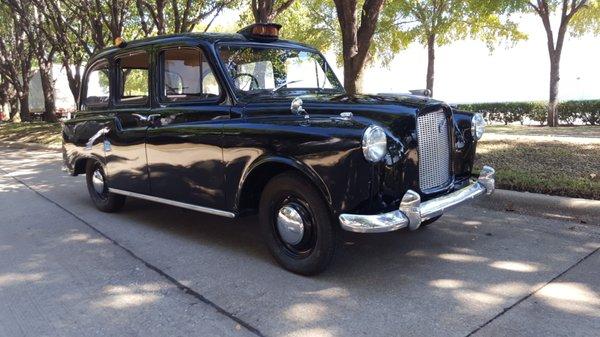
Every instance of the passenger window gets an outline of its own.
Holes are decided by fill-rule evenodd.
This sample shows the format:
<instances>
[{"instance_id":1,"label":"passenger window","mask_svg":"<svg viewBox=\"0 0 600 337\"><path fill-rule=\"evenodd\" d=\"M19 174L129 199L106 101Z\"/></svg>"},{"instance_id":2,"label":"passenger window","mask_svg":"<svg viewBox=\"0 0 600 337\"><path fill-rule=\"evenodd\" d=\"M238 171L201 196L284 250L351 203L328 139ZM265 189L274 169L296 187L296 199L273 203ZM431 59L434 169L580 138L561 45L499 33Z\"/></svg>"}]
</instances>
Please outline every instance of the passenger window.
<instances>
[{"instance_id":1,"label":"passenger window","mask_svg":"<svg viewBox=\"0 0 600 337\"><path fill-rule=\"evenodd\" d=\"M186 48L180 47L166 50L162 53L163 71L163 89L162 93L163 99L170 102L195 101L219 98L221 93L219 85L209 64L201 50L196 48Z\"/></svg>"},{"instance_id":2,"label":"passenger window","mask_svg":"<svg viewBox=\"0 0 600 337\"><path fill-rule=\"evenodd\" d=\"M108 64L105 60L93 66L94 67L88 74L86 85L86 96L84 100L84 105L89 108L98 108L107 107L109 102L110 89L109 72Z\"/></svg>"},{"instance_id":3,"label":"passenger window","mask_svg":"<svg viewBox=\"0 0 600 337\"><path fill-rule=\"evenodd\" d=\"M119 78L119 90L117 99L120 103L125 104L141 105L147 103L149 93L148 86L148 72L149 64L147 52L134 52L117 59L117 66Z\"/></svg>"}]
</instances>

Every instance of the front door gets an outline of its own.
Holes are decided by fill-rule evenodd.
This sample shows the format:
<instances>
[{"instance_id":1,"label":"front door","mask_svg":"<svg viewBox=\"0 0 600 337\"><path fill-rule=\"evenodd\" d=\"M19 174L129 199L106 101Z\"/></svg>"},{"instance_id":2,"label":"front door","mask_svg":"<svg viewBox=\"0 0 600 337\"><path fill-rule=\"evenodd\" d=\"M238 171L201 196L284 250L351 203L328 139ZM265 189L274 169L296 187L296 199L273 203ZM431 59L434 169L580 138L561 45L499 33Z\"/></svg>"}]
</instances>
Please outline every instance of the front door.
<instances>
[{"instance_id":1,"label":"front door","mask_svg":"<svg viewBox=\"0 0 600 337\"><path fill-rule=\"evenodd\" d=\"M146 147L151 190L153 196L200 206L221 209L225 205L223 160L222 149L222 136L223 120L229 118L230 107L222 103L223 92L201 48L188 46L179 46L161 50L157 57L158 80L155 87L157 93L152 114L160 115L148 130Z\"/></svg>"},{"instance_id":2,"label":"front door","mask_svg":"<svg viewBox=\"0 0 600 337\"><path fill-rule=\"evenodd\" d=\"M116 57L114 61L115 88L114 93L115 100L114 109L109 113L114 117L111 129L106 136L106 140L104 145L107 161L107 170L110 188L145 194L150 194L150 188L148 176L145 143L147 130L151 122L150 95L149 87L150 69L150 55L142 50L125 53Z\"/></svg>"}]
</instances>

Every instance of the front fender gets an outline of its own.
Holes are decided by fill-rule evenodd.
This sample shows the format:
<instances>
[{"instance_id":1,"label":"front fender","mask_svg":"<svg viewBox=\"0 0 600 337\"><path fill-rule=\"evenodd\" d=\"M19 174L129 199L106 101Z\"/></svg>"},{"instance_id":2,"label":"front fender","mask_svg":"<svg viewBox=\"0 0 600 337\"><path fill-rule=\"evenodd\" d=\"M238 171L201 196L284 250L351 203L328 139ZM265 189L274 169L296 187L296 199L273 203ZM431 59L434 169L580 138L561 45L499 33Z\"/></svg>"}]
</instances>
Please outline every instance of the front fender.
<instances>
[{"instance_id":1,"label":"front fender","mask_svg":"<svg viewBox=\"0 0 600 337\"><path fill-rule=\"evenodd\" d=\"M318 188L329 205L332 203L331 194L327 185L313 168L306 164L294 158L274 155L263 155L250 164L244 172L241 179L237 190L236 201L236 205L239 205L240 197L249 177L255 174L263 174L264 168L275 166L272 164L277 164L278 167L288 167L301 173L313 183Z\"/></svg>"}]
</instances>

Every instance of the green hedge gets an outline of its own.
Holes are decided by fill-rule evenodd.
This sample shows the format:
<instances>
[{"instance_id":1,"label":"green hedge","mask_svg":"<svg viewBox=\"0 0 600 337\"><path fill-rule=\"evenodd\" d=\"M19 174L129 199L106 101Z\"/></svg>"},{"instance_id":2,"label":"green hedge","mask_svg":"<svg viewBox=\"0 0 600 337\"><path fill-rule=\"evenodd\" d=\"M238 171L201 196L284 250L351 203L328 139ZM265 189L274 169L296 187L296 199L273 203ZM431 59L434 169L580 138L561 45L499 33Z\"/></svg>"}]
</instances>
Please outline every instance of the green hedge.
<instances>
[{"instance_id":1,"label":"green hedge","mask_svg":"<svg viewBox=\"0 0 600 337\"><path fill-rule=\"evenodd\" d=\"M546 122L547 106L547 102L507 102L503 103L489 103L461 104L457 107L462 110L482 112L487 120L491 122L500 122L506 124L517 122L524 123L525 117L535 121L542 125ZM578 119L584 123L590 125L600 125L600 100L582 100L578 101L569 101L561 102L558 107L560 122L566 124L572 124Z\"/></svg>"}]
</instances>

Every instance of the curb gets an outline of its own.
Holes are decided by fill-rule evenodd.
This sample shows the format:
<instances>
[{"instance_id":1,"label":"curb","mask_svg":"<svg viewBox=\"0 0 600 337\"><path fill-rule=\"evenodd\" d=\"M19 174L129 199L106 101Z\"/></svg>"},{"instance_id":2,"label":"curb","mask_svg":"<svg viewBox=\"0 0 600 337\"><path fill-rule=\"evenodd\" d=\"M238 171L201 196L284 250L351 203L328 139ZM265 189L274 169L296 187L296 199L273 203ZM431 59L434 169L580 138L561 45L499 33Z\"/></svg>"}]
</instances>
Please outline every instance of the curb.
<instances>
[{"instance_id":1,"label":"curb","mask_svg":"<svg viewBox=\"0 0 600 337\"><path fill-rule=\"evenodd\" d=\"M36 150L50 150L57 151L61 150L61 146L57 145L50 145L35 143L16 142L14 141L0 141L0 146L4 146L16 148L22 148Z\"/></svg>"},{"instance_id":2,"label":"curb","mask_svg":"<svg viewBox=\"0 0 600 337\"><path fill-rule=\"evenodd\" d=\"M568 217L582 221L595 224L600 224L600 200L595 200L546 195L535 193L497 189L491 197L478 199L474 204L487 208L504 211L519 211L538 215L561 218Z\"/></svg>"}]
</instances>

